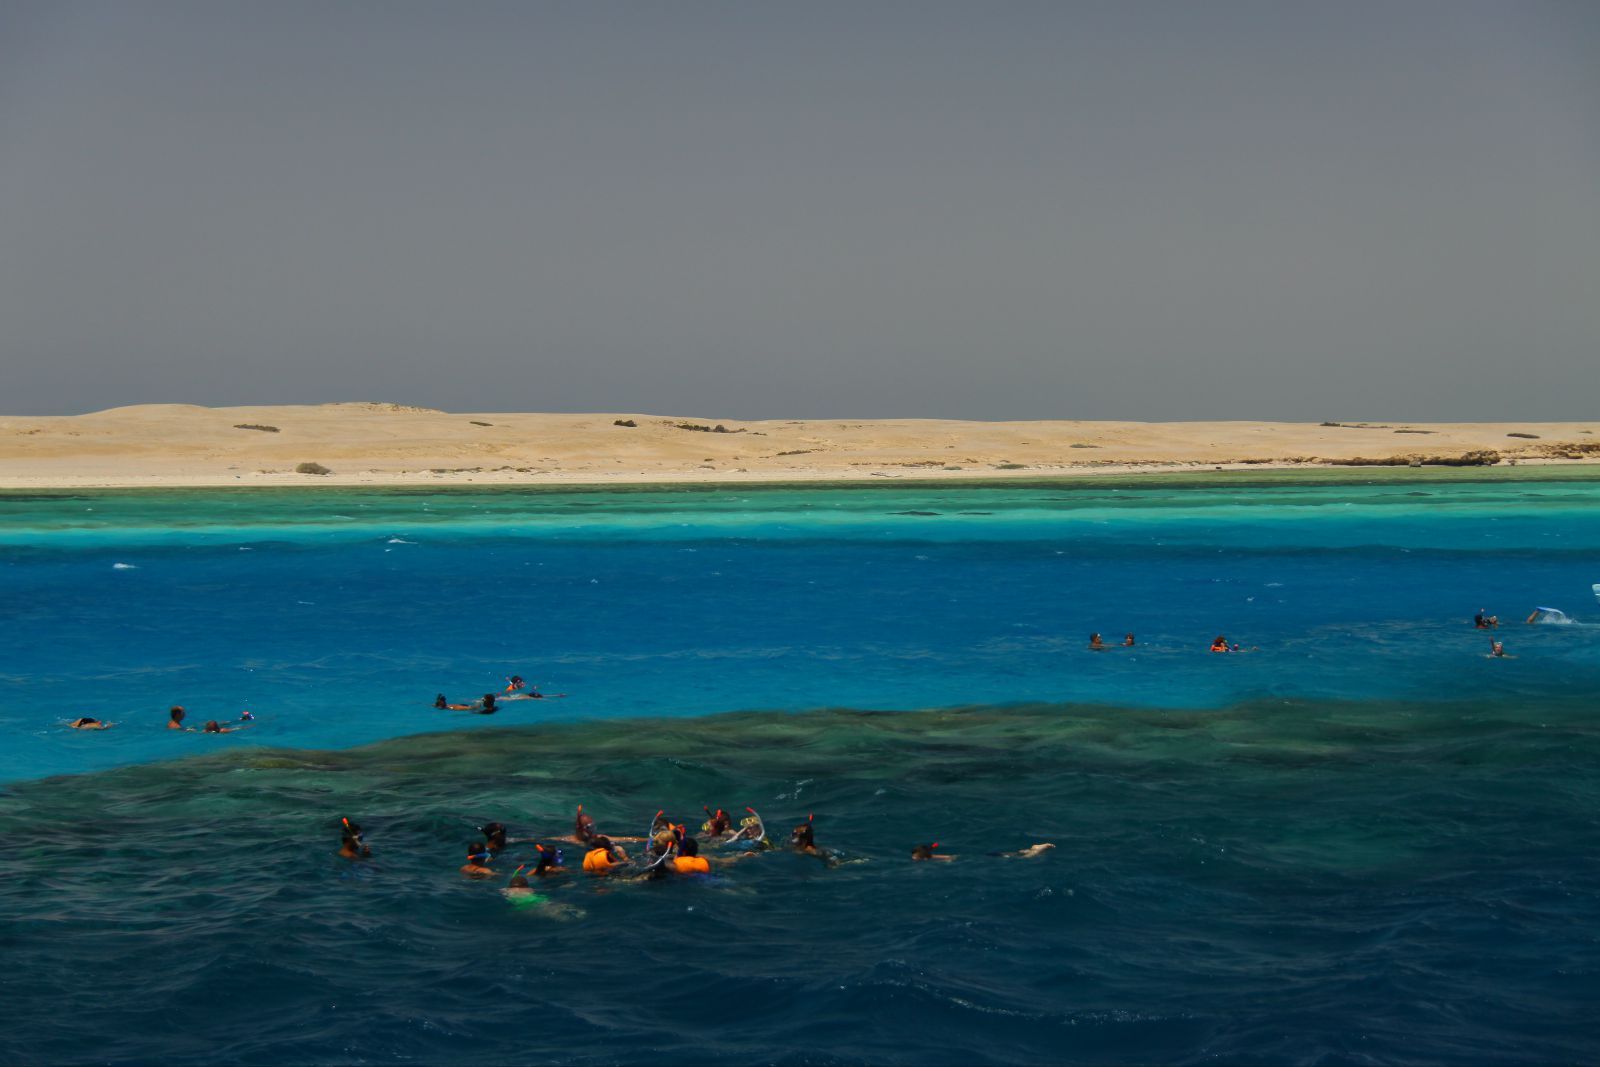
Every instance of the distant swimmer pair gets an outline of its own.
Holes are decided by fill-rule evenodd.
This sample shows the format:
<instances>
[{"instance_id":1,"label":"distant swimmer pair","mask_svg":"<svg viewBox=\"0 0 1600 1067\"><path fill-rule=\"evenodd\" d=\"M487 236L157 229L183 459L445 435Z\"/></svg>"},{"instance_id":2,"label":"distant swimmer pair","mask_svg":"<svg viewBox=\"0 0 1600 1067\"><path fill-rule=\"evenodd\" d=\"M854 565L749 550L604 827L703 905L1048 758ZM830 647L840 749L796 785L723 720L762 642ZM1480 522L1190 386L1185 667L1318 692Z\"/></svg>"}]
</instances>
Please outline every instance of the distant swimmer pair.
<instances>
[{"instance_id":1,"label":"distant swimmer pair","mask_svg":"<svg viewBox=\"0 0 1600 1067\"><path fill-rule=\"evenodd\" d=\"M256 720L254 714L247 710L242 711L238 719L226 723L216 720L207 721L200 730L182 725L187 711L180 705L174 705L169 712L169 720L165 728L172 730L218 734L237 732Z\"/></svg>"},{"instance_id":2,"label":"distant swimmer pair","mask_svg":"<svg viewBox=\"0 0 1600 1067\"><path fill-rule=\"evenodd\" d=\"M433 705L434 709L445 710L466 711L486 715L493 714L498 710L496 693L485 693L480 700L469 704L460 704L450 703L443 693L436 695Z\"/></svg>"},{"instance_id":3,"label":"distant swimmer pair","mask_svg":"<svg viewBox=\"0 0 1600 1067\"><path fill-rule=\"evenodd\" d=\"M1089 650L1102 651L1112 646L1105 645L1101 634L1097 632L1090 635L1088 646ZM1121 647L1134 647L1136 643L1134 633L1128 632L1121 643Z\"/></svg>"},{"instance_id":4,"label":"distant swimmer pair","mask_svg":"<svg viewBox=\"0 0 1600 1067\"><path fill-rule=\"evenodd\" d=\"M501 700L518 699L557 699L564 698L568 694L544 694L539 691L537 684L529 684L519 675L513 675L506 679L507 684L501 695Z\"/></svg>"}]
</instances>

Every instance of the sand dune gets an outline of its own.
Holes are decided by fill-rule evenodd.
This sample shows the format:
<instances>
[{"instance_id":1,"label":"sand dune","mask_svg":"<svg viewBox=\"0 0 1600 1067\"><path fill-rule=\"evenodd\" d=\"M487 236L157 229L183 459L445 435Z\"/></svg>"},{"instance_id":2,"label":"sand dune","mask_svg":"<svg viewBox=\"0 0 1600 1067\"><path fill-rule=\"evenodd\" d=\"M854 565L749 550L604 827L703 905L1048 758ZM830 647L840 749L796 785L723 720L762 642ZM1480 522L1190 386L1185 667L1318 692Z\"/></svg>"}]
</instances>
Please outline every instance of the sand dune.
<instances>
[{"instance_id":1,"label":"sand dune","mask_svg":"<svg viewBox=\"0 0 1600 1067\"><path fill-rule=\"evenodd\" d=\"M1534 463L1600 462L1600 423L1339 423L1210 422L1176 423L1048 421L999 423L945 420L738 420L706 416L667 417L636 414L455 413L380 403L343 403L326 405L211 408L180 404L142 405L64 417L0 417L0 488L319 484L553 483L820 480L1042 476L1211 467L1329 465L1357 462ZM306 462L326 467L329 475L295 473Z\"/></svg>"}]
</instances>

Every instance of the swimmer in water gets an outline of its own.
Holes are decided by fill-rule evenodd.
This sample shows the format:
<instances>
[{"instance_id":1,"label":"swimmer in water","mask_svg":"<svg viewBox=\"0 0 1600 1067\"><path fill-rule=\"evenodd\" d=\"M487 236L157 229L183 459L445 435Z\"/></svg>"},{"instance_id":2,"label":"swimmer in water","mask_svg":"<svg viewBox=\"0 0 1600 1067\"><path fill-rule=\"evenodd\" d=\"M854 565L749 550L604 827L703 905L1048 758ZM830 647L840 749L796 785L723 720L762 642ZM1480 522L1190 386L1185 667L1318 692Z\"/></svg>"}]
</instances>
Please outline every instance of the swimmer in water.
<instances>
[{"instance_id":1,"label":"swimmer in water","mask_svg":"<svg viewBox=\"0 0 1600 1067\"><path fill-rule=\"evenodd\" d=\"M477 879L493 877L495 873L488 865L492 858L485 842L477 842L469 846L466 862L460 869L460 873L465 877Z\"/></svg>"},{"instance_id":2,"label":"swimmer in water","mask_svg":"<svg viewBox=\"0 0 1600 1067\"><path fill-rule=\"evenodd\" d=\"M600 875L609 874L611 869L626 861L627 857L625 852L604 835L599 835L593 839L591 849L585 854L582 866L583 872Z\"/></svg>"},{"instance_id":3,"label":"swimmer in water","mask_svg":"<svg viewBox=\"0 0 1600 1067\"><path fill-rule=\"evenodd\" d=\"M525 684L524 679L519 675L514 675L506 678L507 684L504 693L514 693L524 688Z\"/></svg>"},{"instance_id":4,"label":"swimmer in water","mask_svg":"<svg viewBox=\"0 0 1600 1067\"><path fill-rule=\"evenodd\" d=\"M214 734L237 732L240 727L234 727L221 725L217 720L210 720L205 725L203 729L203 733Z\"/></svg>"},{"instance_id":5,"label":"swimmer in water","mask_svg":"<svg viewBox=\"0 0 1600 1067\"><path fill-rule=\"evenodd\" d=\"M170 710L169 722L165 727L170 730L183 730L190 729L182 725L186 712L182 706L173 706Z\"/></svg>"},{"instance_id":6,"label":"swimmer in water","mask_svg":"<svg viewBox=\"0 0 1600 1067\"><path fill-rule=\"evenodd\" d=\"M1488 654L1489 658L1517 658L1507 654L1504 649L1503 642L1496 640L1491 640L1491 652Z\"/></svg>"},{"instance_id":7,"label":"swimmer in water","mask_svg":"<svg viewBox=\"0 0 1600 1067\"><path fill-rule=\"evenodd\" d=\"M1054 843L1038 843L1019 850L994 853L992 855L1010 858L1021 858L1028 859L1035 858L1055 848Z\"/></svg>"},{"instance_id":8,"label":"swimmer in water","mask_svg":"<svg viewBox=\"0 0 1600 1067\"><path fill-rule=\"evenodd\" d=\"M730 833L732 826L732 819L725 811L719 808L714 814L708 807L703 805L703 809L708 816L708 820L703 826L703 830L709 838L718 838Z\"/></svg>"},{"instance_id":9,"label":"swimmer in water","mask_svg":"<svg viewBox=\"0 0 1600 1067\"><path fill-rule=\"evenodd\" d=\"M1211 644L1209 651L1213 653L1226 653L1236 650L1230 645L1224 635L1218 635Z\"/></svg>"},{"instance_id":10,"label":"swimmer in water","mask_svg":"<svg viewBox=\"0 0 1600 1067\"><path fill-rule=\"evenodd\" d=\"M250 710L242 710L238 722L243 723L251 722L255 721L255 716Z\"/></svg>"},{"instance_id":11,"label":"swimmer in water","mask_svg":"<svg viewBox=\"0 0 1600 1067\"><path fill-rule=\"evenodd\" d=\"M1135 636L1132 632L1126 633L1122 643L1123 647L1134 647L1136 643Z\"/></svg>"},{"instance_id":12,"label":"swimmer in water","mask_svg":"<svg viewBox=\"0 0 1600 1067\"><path fill-rule=\"evenodd\" d=\"M672 862L675 872L679 874L710 874L709 860L699 855L697 842L694 837L685 835L678 843L678 854Z\"/></svg>"},{"instance_id":13,"label":"swimmer in water","mask_svg":"<svg viewBox=\"0 0 1600 1067\"><path fill-rule=\"evenodd\" d=\"M497 711L496 700L495 694L489 693L485 693L478 705L470 709L477 713L486 715L493 714Z\"/></svg>"},{"instance_id":14,"label":"swimmer in water","mask_svg":"<svg viewBox=\"0 0 1600 1067\"><path fill-rule=\"evenodd\" d=\"M480 833L484 834L487 847L491 854L496 854L507 847L507 830L504 824L497 822L491 822L477 828Z\"/></svg>"},{"instance_id":15,"label":"swimmer in water","mask_svg":"<svg viewBox=\"0 0 1600 1067\"><path fill-rule=\"evenodd\" d=\"M821 851L816 846L814 840L814 814L809 814L806 822L795 827L791 830L790 846L794 851L814 855L822 855Z\"/></svg>"},{"instance_id":16,"label":"swimmer in water","mask_svg":"<svg viewBox=\"0 0 1600 1067\"><path fill-rule=\"evenodd\" d=\"M470 711L475 710L476 705L472 704L453 704L449 703L443 694L437 694L433 706L433 708L441 710L449 710Z\"/></svg>"},{"instance_id":17,"label":"swimmer in water","mask_svg":"<svg viewBox=\"0 0 1600 1067\"><path fill-rule=\"evenodd\" d=\"M103 730L111 728L115 724L104 722L92 717L80 717L69 722L68 727L79 730Z\"/></svg>"},{"instance_id":18,"label":"swimmer in water","mask_svg":"<svg viewBox=\"0 0 1600 1067\"><path fill-rule=\"evenodd\" d=\"M1474 626L1478 629L1487 629L1496 628L1498 624L1498 620L1496 616L1489 616L1485 614L1485 609L1480 608L1479 612L1474 616Z\"/></svg>"},{"instance_id":19,"label":"swimmer in water","mask_svg":"<svg viewBox=\"0 0 1600 1067\"><path fill-rule=\"evenodd\" d=\"M534 847L537 851L537 862L533 872L536 877L543 878L565 874L564 855L560 848L551 848L536 843Z\"/></svg>"},{"instance_id":20,"label":"swimmer in water","mask_svg":"<svg viewBox=\"0 0 1600 1067\"><path fill-rule=\"evenodd\" d=\"M1098 651L1106 648L1100 633L1097 632L1090 635L1088 645L1089 649Z\"/></svg>"},{"instance_id":21,"label":"swimmer in water","mask_svg":"<svg viewBox=\"0 0 1600 1067\"><path fill-rule=\"evenodd\" d=\"M598 836L593 817L583 811L583 805L579 803L575 819L573 837L580 844L588 845L594 842Z\"/></svg>"},{"instance_id":22,"label":"swimmer in water","mask_svg":"<svg viewBox=\"0 0 1600 1067\"><path fill-rule=\"evenodd\" d=\"M517 904L527 904L536 903L537 895L532 888L527 878L522 872L524 868L519 867L510 879L506 888L502 890L502 894L510 901Z\"/></svg>"},{"instance_id":23,"label":"swimmer in water","mask_svg":"<svg viewBox=\"0 0 1600 1067\"><path fill-rule=\"evenodd\" d=\"M351 859L362 859L370 857L371 851L364 841L364 837L360 826L346 818L341 818L341 825L342 840L339 855L344 858Z\"/></svg>"},{"instance_id":24,"label":"swimmer in water","mask_svg":"<svg viewBox=\"0 0 1600 1067\"><path fill-rule=\"evenodd\" d=\"M914 847L911 853L911 858L914 862L931 861L951 862L958 857L951 855L939 855L934 852L939 846L938 841L927 844L920 844Z\"/></svg>"}]
</instances>

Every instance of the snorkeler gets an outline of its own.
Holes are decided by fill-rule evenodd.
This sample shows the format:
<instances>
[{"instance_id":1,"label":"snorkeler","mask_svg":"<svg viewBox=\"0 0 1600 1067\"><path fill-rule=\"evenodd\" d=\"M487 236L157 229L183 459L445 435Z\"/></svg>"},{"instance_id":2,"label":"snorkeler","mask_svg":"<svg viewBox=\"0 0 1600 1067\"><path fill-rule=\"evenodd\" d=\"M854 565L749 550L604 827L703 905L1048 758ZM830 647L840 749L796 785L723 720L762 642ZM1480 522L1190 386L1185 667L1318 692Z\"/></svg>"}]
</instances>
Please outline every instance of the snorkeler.
<instances>
[{"instance_id":1,"label":"snorkeler","mask_svg":"<svg viewBox=\"0 0 1600 1067\"><path fill-rule=\"evenodd\" d=\"M958 857L951 855L939 855L934 852L939 846L938 841L927 844L920 844L914 847L911 853L911 858L913 862L932 861L951 862Z\"/></svg>"},{"instance_id":2,"label":"snorkeler","mask_svg":"<svg viewBox=\"0 0 1600 1067\"><path fill-rule=\"evenodd\" d=\"M1218 635L1211 644L1209 651L1213 653L1226 653L1234 650L1229 644L1224 635Z\"/></svg>"},{"instance_id":3,"label":"snorkeler","mask_svg":"<svg viewBox=\"0 0 1600 1067\"><path fill-rule=\"evenodd\" d=\"M470 709L476 713L486 715L493 714L497 711L495 694L489 693L485 693L478 705Z\"/></svg>"},{"instance_id":4,"label":"snorkeler","mask_svg":"<svg viewBox=\"0 0 1600 1067\"><path fill-rule=\"evenodd\" d=\"M469 846L465 864L459 869L462 875L471 878L484 878L494 876L495 872L487 865L492 858L485 842L477 842Z\"/></svg>"},{"instance_id":5,"label":"snorkeler","mask_svg":"<svg viewBox=\"0 0 1600 1067\"><path fill-rule=\"evenodd\" d=\"M102 721L92 717L81 717L70 721L67 725L71 728L79 730L104 730L110 728L116 724Z\"/></svg>"},{"instance_id":6,"label":"snorkeler","mask_svg":"<svg viewBox=\"0 0 1600 1067\"><path fill-rule=\"evenodd\" d=\"M507 830L504 824L497 822L491 822L477 828L485 837L487 848L491 854L501 852L507 845Z\"/></svg>"},{"instance_id":7,"label":"snorkeler","mask_svg":"<svg viewBox=\"0 0 1600 1067\"><path fill-rule=\"evenodd\" d=\"M592 840L593 847L585 854L582 866L584 872L594 874L607 874L614 867L627 860L627 854L606 836L600 835Z\"/></svg>"},{"instance_id":8,"label":"snorkeler","mask_svg":"<svg viewBox=\"0 0 1600 1067\"><path fill-rule=\"evenodd\" d=\"M519 675L514 675L506 678L507 684L503 692L508 694L516 692L524 688L525 684L524 679Z\"/></svg>"},{"instance_id":9,"label":"snorkeler","mask_svg":"<svg viewBox=\"0 0 1600 1067\"><path fill-rule=\"evenodd\" d=\"M732 822L731 817L725 811L719 808L714 814L708 806L703 805L703 809L709 818L702 826L703 831L709 838L718 838L731 832Z\"/></svg>"},{"instance_id":10,"label":"snorkeler","mask_svg":"<svg viewBox=\"0 0 1600 1067\"><path fill-rule=\"evenodd\" d=\"M1474 626L1478 629L1487 629L1496 628L1498 624L1498 620L1496 616L1487 616L1484 609L1480 609L1474 618Z\"/></svg>"},{"instance_id":11,"label":"snorkeler","mask_svg":"<svg viewBox=\"0 0 1600 1067\"><path fill-rule=\"evenodd\" d=\"M339 855L344 858L351 859L369 858L371 854L370 848L365 843L361 827L347 818L341 818L341 825L342 840Z\"/></svg>"},{"instance_id":12,"label":"snorkeler","mask_svg":"<svg viewBox=\"0 0 1600 1067\"><path fill-rule=\"evenodd\" d=\"M186 713L182 706L175 705L171 707L169 721L166 728L172 730L181 730L190 729L183 726L182 723Z\"/></svg>"},{"instance_id":13,"label":"snorkeler","mask_svg":"<svg viewBox=\"0 0 1600 1067\"><path fill-rule=\"evenodd\" d=\"M204 725L203 732L210 734L216 734L236 732L244 727L235 726L225 726L214 720L210 720Z\"/></svg>"},{"instance_id":14,"label":"snorkeler","mask_svg":"<svg viewBox=\"0 0 1600 1067\"><path fill-rule=\"evenodd\" d=\"M1100 633L1091 633L1089 638L1088 649L1097 651L1102 650L1106 648Z\"/></svg>"},{"instance_id":15,"label":"snorkeler","mask_svg":"<svg viewBox=\"0 0 1600 1067\"><path fill-rule=\"evenodd\" d=\"M598 838L593 817L584 812L581 802L577 808L573 836L574 840L581 844L588 845Z\"/></svg>"},{"instance_id":16,"label":"snorkeler","mask_svg":"<svg viewBox=\"0 0 1600 1067\"><path fill-rule=\"evenodd\" d=\"M791 832L790 843L791 850L813 855L822 855L821 851L816 846L814 840L814 814L808 814L807 821L793 828Z\"/></svg>"},{"instance_id":17,"label":"snorkeler","mask_svg":"<svg viewBox=\"0 0 1600 1067\"><path fill-rule=\"evenodd\" d=\"M1122 643L1123 647L1134 647L1136 643L1134 633L1130 632L1126 633Z\"/></svg>"},{"instance_id":18,"label":"snorkeler","mask_svg":"<svg viewBox=\"0 0 1600 1067\"><path fill-rule=\"evenodd\" d=\"M533 872L536 877L544 878L565 873L563 851L558 848L549 848L536 842L534 846L537 851L538 858Z\"/></svg>"},{"instance_id":19,"label":"snorkeler","mask_svg":"<svg viewBox=\"0 0 1600 1067\"><path fill-rule=\"evenodd\" d=\"M694 837L685 835L678 843L678 854L673 861L675 872L681 874L710 874L710 868L708 860L698 854L698 846Z\"/></svg>"}]
</instances>

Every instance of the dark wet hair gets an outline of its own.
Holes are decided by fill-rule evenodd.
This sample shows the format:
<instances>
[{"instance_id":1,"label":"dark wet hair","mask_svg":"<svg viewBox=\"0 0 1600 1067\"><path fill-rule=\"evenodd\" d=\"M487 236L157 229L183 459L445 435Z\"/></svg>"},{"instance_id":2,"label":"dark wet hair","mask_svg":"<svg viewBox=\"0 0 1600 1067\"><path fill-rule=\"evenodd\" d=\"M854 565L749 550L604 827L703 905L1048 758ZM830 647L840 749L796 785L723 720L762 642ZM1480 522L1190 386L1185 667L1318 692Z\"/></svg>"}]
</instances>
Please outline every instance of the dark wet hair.
<instances>
[{"instance_id":1,"label":"dark wet hair","mask_svg":"<svg viewBox=\"0 0 1600 1067\"><path fill-rule=\"evenodd\" d=\"M506 843L506 837L507 831L505 825L497 822L491 822L477 828L485 835L488 843L491 847L504 847Z\"/></svg>"},{"instance_id":2,"label":"dark wet hair","mask_svg":"<svg viewBox=\"0 0 1600 1067\"><path fill-rule=\"evenodd\" d=\"M215 720L209 720L204 727L204 732L222 732L219 722Z\"/></svg>"},{"instance_id":3,"label":"dark wet hair","mask_svg":"<svg viewBox=\"0 0 1600 1067\"><path fill-rule=\"evenodd\" d=\"M937 842L929 844L920 844L914 847L911 854L913 859L931 859L934 855L934 851L937 847Z\"/></svg>"},{"instance_id":4,"label":"dark wet hair","mask_svg":"<svg viewBox=\"0 0 1600 1067\"><path fill-rule=\"evenodd\" d=\"M596 848L604 849L609 851L615 847L612 841L606 835L598 835L590 843Z\"/></svg>"},{"instance_id":5,"label":"dark wet hair","mask_svg":"<svg viewBox=\"0 0 1600 1067\"><path fill-rule=\"evenodd\" d=\"M169 711L170 718L174 721L180 720L185 716L186 712L182 706L174 706Z\"/></svg>"},{"instance_id":6,"label":"dark wet hair","mask_svg":"<svg viewBox=\"0 0 1600 1067\"><path fill-rule=\"evenodd\" d=\"M436 708L446 708L448 705L448 701L444 694L437 694L433 706Z\"/></svg>"},{"instance_id":7,"label":"dark wet hair","mask_svg":"<svg viewBox=\"0 0 1600 1067\"><path fill-rule=\"evenodd\" d=\"M510 879L509 888L531 888L529 881L525 876L519 874L514 876Z\"/></svg>"},{"instance_id":8,"label":"dark wet hair","mask_svg":"<svg viewBox=\"0 0 1600 1067\"><path fill-rule=\"evenodd\" d=\"M686 856L698 856L698 847L696 839L691 836L685 835L679 843L679 850L681 855Z\"/></svg>"}]
</instances>

